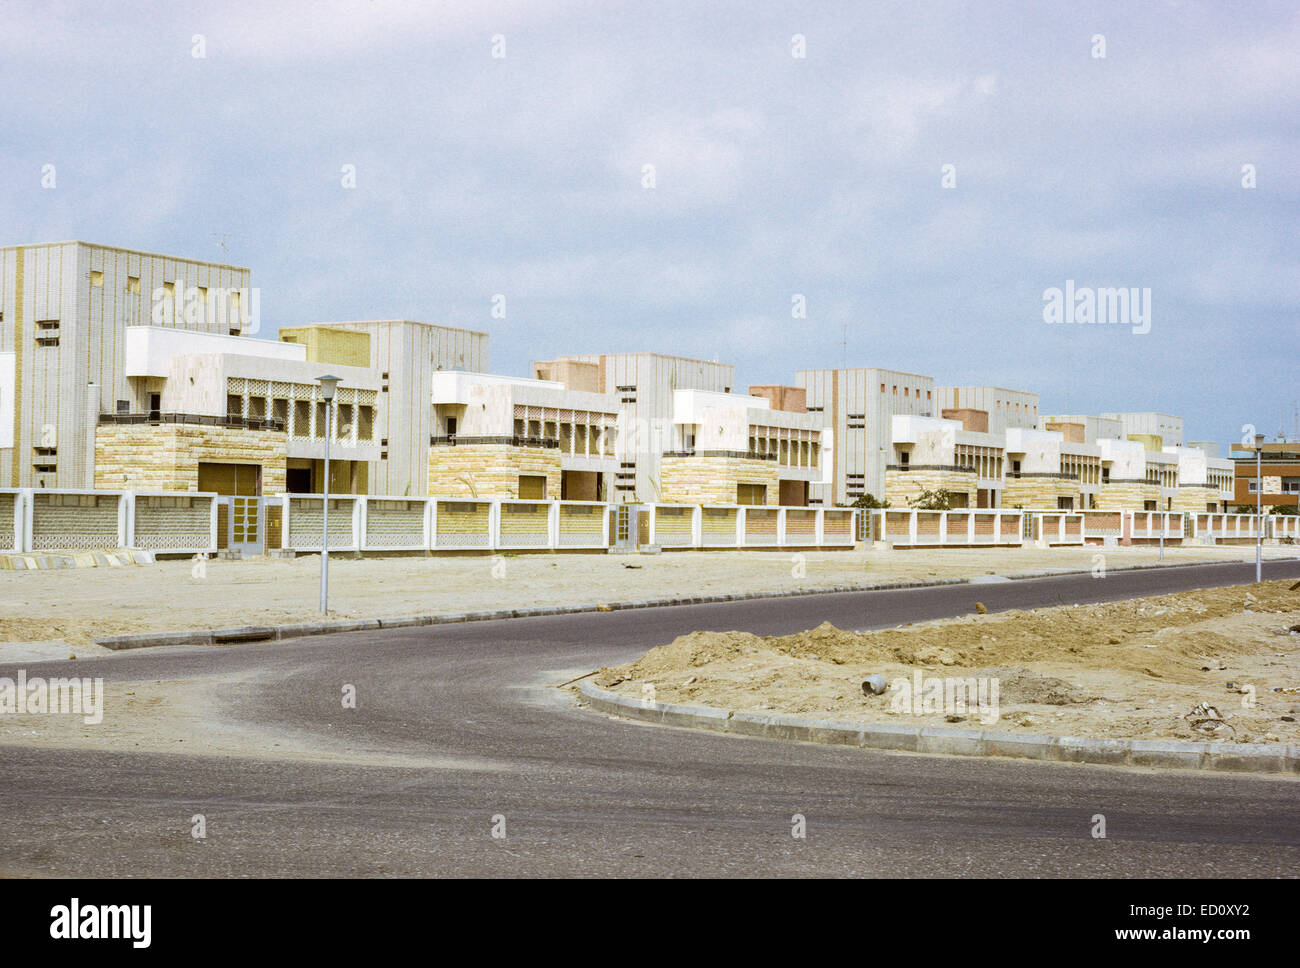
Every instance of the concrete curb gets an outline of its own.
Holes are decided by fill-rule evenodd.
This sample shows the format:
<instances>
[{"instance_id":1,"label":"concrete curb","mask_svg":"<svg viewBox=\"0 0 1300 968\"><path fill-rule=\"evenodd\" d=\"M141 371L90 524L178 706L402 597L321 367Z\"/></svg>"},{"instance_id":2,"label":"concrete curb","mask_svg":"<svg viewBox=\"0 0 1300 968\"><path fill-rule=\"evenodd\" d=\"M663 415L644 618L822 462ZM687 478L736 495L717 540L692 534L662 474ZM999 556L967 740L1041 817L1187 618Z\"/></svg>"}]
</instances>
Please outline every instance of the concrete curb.
<instances>
[{"instance_id":1,"label":"concrete curb","mask_svg":"<svg viewBox=\"0 0 1300 968\"><path fill-rule=\"evenodd\" d=\"M553 616L594 612L608 612L642 608L727 603L752 600L909 589L972 584L970 578L952 578L813 588L601 603L592 603L460 613L428 614L367 619L337 620L263 627L248 627L121 635L94 639L96 644L115 650L174 645L208 645L234 643L240 641L276 640L308 636L392 628L507 619ZM1108 570L1119 571L1238 563L1233 559L1179 564L1126 566ZM1090 569L1025 573L1006 577L1016 580L1057 577L1091 573Z\"/></svg>"},{"instance_id":2,"label":"concrete curb","mask_svg":"<svg viewBox=\"0 0 1300 968\"><path fill-rule=\"evenodd\" d=\"M989 730L857 723L785 715L757 713L636 700L604 690L587 681L580 682L580 692L591 707L605 713L639 721L765 738L894 751L969 756L989 756L1106 765L1205 770L1215 772L1246 772L1300 775L1300 746L1152 740L1106 739L1001 732Z\"/></svg>"}]
</instances>

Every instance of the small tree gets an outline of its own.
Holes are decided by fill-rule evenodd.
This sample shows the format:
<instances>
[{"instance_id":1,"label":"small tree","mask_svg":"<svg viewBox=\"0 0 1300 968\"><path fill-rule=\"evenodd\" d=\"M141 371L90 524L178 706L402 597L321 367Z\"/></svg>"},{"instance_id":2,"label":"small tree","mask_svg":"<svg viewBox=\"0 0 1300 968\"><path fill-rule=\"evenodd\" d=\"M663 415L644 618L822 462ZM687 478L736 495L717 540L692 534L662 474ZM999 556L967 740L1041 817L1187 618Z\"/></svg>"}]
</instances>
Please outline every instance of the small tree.
<instances>
[{"instance_id":1,"label":"small tree","mask_svg":"<svg viewBox=\"0 0 1300 968\"><path fill-rule=\"evenodd\" d=\"M880 501L873 495L868 493L861 496L848 506L852 508L861 509L881 509L890 507L889 501Z\"/></svg>"},{"instance_id":2,"label":"small tree","mask_svg":"<svg viewBox=\"0 0 1300 968\"><path fill-rule=\"evenodd\" d=\"M909 501L909 506L915 509L931 511L944 511L951 510L951 503L952 493L947 489L942 488L935 490L923 490L921 494Z\"/></svg>"}]
</instances>

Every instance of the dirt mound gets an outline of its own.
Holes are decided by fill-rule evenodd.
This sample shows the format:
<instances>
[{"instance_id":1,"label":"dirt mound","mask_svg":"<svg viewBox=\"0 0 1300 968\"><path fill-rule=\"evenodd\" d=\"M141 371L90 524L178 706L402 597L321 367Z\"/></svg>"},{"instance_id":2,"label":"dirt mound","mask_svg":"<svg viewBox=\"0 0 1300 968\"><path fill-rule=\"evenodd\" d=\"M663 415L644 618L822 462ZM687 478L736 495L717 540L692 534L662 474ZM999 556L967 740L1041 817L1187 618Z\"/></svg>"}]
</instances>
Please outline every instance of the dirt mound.
<instances>
[{"instance_id":1,"label":"dirt mound","mask_svg":"<svg viewBox=\"0 0 1300 968\"><path fill-rule=\"evenodd\" d=\"M996 679L1003 725L1079 735L1196 738L1183 715L1199 702L1218 703L1232 720L1237 741L1300 742L1300 697L1280 690L1300 685L1300 634L1290 629L1300 621L1300 593L1281 581L1108 603L986 614L870 632L841 630L828 623L794 635L763 637L741 632L696 632L650 651L632 665L600 670L594 681L601 687L639 696L648 682L659 700L742 709L929 724L929 720L890 709L888 697L863 696L862 680L878 673L891 683L914 676ZM1242 685L1253 687L1254 705L1245 703Z\"/></svg>"}]
</instances>

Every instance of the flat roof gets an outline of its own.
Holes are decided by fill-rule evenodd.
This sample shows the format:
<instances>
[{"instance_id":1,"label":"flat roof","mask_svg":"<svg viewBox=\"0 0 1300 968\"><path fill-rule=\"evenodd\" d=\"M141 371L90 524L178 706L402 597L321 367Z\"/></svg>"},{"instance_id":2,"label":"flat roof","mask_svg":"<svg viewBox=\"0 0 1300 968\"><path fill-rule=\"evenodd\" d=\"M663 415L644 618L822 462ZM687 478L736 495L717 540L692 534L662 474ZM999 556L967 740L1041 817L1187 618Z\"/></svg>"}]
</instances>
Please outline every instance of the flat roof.
<instances>
[{"instance_id":1,"label":"flat roof","mask_svg":"<svg viewBox=\"0 0 1300 968\"><path fill-rule=\"evenodd\" d=\"M160 258L190 263L251 272L249 267L210 261L143 250L88 242L81 240L62 240L60 241L15 244L0 246L0 250L46 246L79 245L87 247L133 254L156 258Z\"/></svg>"},{"instance_id":2,"label":"flat roof","mask_svg":"<svg viewBox=\"0 0 1300 968\"><path fill-rule=\"evenodd\" d=\"M716 360L708 360L650 351L635 351L631 352L589 353L557 356L549 360L539 360L535 363L560 362L590 362L590 358L597 357L623 356L627 357L642 356L647 356L720 366L726 366L734 368L734 364L721 362Z\"/></svg>"},{"instance_id":3,"label":"flat roof","mask_svg":"<svg viewBox=\"0 0 1300 968\"><path fill-rule=\"evenodd\" d=\"M834 372L887 372L934 381L933 377L928 375L910 371L906 371L887 367L874 366L872 367L823 367L795 369L796 376L803 373Z\"/></svg>"},{"instance_id":4,"label":"flat roof","mask_svg":"<svg viewBox=\"0 0 1300 968\"><path fill-rule=\"evenodd\" d=\"M404 319L375 319L373 320L353 320L317 321L306 323L284 325L279 328L295 328L341 326L362 325L372 326L377 325L414 325L453 330L487 336L491 335L486 331L471 329L460 326Z\"/></svg>"}]
</instances>

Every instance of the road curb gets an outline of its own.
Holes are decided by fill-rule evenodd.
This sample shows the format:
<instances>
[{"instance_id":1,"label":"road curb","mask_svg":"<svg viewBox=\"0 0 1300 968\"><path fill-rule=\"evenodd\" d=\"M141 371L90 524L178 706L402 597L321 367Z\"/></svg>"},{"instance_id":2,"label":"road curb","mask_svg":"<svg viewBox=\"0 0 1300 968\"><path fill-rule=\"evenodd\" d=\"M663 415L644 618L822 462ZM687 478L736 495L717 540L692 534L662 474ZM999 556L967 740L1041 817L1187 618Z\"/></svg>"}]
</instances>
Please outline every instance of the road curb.
<instances>
[{"instance_id":1,"label":"road curb","mask_svg":"<svg viewBox=\"0 0 1300 968\"><path fill-rule=\"evenodd\" d=\"M911 589L972 584L970 577L890 582L866 585L843 585L814 588L626 601L438 614L424 614L364 619L331 620L283 625L131 634L95 638L95 644L114 650L180 645L234 644L238 641L265 641L378 629L553 616L647 608L707 604L721 604L752 600ZM1113 572L1218 565L1239 563L1237 559L1186 563L1124 566L1108 569ZM1005 577L1015 580L1061 577L1091 573L1091 568L1024 573ZM229 633L244 634L241 639Z\"/></svg>"},{"instance_id":2,"label":"road curb","mask_svg":"<svg viewBox=\"0 0 1300 968\"><path fill-rule=\"evenodd\" d=\"M637 700L602 689L588 680L580 682L580 693L592 708L619 717L658 724L694 728L753 737L906 752L1027 759L1105 765L1300 775L1300 746L1149 740L1109 739L1001 732L989 730L858 723L776 714L767 714Z\"/></svg>"}]
</instances>

